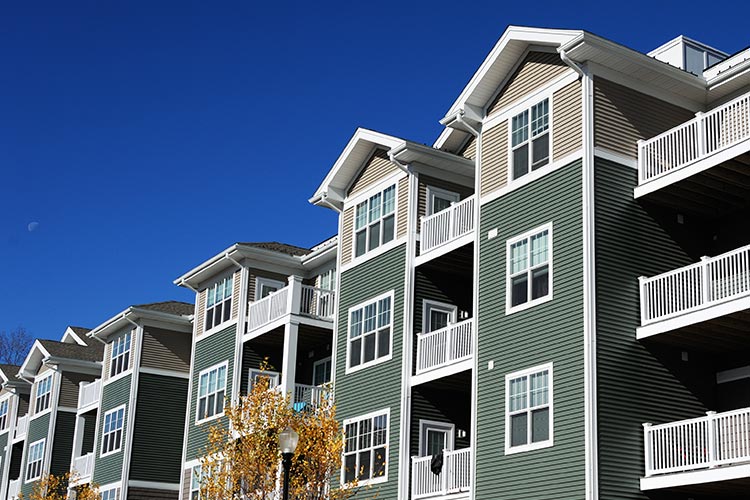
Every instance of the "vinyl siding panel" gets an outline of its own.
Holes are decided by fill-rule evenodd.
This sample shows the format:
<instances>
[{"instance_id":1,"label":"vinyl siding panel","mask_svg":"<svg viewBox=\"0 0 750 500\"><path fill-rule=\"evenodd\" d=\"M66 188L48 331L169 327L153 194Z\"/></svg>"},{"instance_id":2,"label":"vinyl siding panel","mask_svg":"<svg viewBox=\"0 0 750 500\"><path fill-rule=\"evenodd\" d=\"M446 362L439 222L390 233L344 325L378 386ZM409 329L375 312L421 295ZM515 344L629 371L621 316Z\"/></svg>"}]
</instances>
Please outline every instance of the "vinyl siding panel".
<instances>
[{"instance_id":1,"label":"vinyl siding panel","mask_svg":"<svg viewBox=\"0 0 750 500\"><path fill-rule=\"evenodd\" d=\"M594 142L596 147L602 147L617 153L631 157L637 157L637 140L653 137L694 117L692 112L604 79L594 78Z\"/></svg>"},{"instance_id":2,"label":"vinyl siding panel","mask_svg":"<svg viewBox=\"0 0 750 500\"><path fill-rule=\"evenodd\" d=\"M239 309L240 297L241 275L241 271L238 270L233 276L233 285L232 306L232 310L231 317L236 318L238 314Z\"/></svg>"},{"instance_id":3,"label":"vinyl siding panel","mask_svg":"<svg viewBox=\"0 0 750 500\"><path fill-rule=\"evenodd\" d=\"M62 373L59 405L63 407L73 408L77 408L78 402L79 384L83 381L88 382L94 380L96 377L89 375L66 371Z\"/></svg>"},{"instance_id":4,"label":"vinyl siding panel","mask_svg":"<svg viewBox=\"0 0 750 500\"><path fill-rule=\"evenodd\" d=\"M22 416L28 413L30 404L29 405L30 398L30 394L20 394L17 399L18 403L18 408L17 415Z\"/></svg>"},{"instance_id":5,"label":"vinyl siding panel","mask_svg":"<svg viewBox=\"0 0 750 500\"><path fill-rule=\"evenodd\" d=\"M419 175L418 192L418 201L417 216L419 222L419 218L427 215L427 190L428 186L442 189L453 192L458 193L461 201L473 194L473 186L469 187L446 181L438 178L425 175Z\"/></svg>"},{"instance_id":6,"label":"vinyl siding panel","mask_svg":"<svg viewBox=\"0 0 750 500\"><path fill-rule=\"evenodd\" d=\"M507 121L503 121L487 131L483 131L481 136L482 148L480 190L482 197L503 187L507 184L508 172L508 128Z\"/></svg>"},{"instance_id":7,"label":"vinyl siding panel","mask_svg":"<svg viewBox=\"0 0 750 500\"><path fill-rule=\"evenodd\" d=\"M20 473L22 480L21 493L28 498L32 491L35 482L29 483L25 482L28 454L28 445L42 439L46 439L45 446L45 458L49 452L49 429L51 414L49 412L30 421L26 441Z\"/></svg>"},{"instance_id":8,"label":"vinyl siding panel","mask_svg":"<svg viewBox=\"0 0 750 500\"><path fill-rule=\"evenodd\" d=\"M205 314L206 294L206 290L204 289L197 294L196 316L194 329L197 336L201 335L204 331L205 325Z\"/></svg>"},{"instance_id":9,"label":"vinyl siding panel","mask_svg":"<svg viewBox=\"0 0 750 500\"><path fill-rule=\"evenodd\" d=\"M462 149L459 154L465 158L472 159L476 158L476 137L471 136L465 145Z\"/></svg>"},{"instance_id":10,"label":"vinyl siding panel","mask_svg":"<svg viewBox=\"0 0 750 500\"><path fill-rule=\"evenodd\" d=\"M402 178L398 182L397 190L396 239L406 235L408 227L409 185L409 178L407 176Z\"/></svg>"},{"instance_id":11,"label":"vinyl siding panel","mask_svg":"<svg viewBox=\"0 0 750 500\"><path fill-rule=\"evenodd\" d=\"M477 467L476 478L477 499L539 499L562 498L569 500L584 499L583 324L581 162L577 161L482 207L481 218L478 347ZM542 364L553 362L553 409L554 447L505 455L505 375ZM552 263L553 299L506 316L506 240L551 222L553 226ZM498 236L490 241L485 236L490 229L498 229ZM489 360L494 362L494 369L487 370Z\"/></svg>"},{"instance_id":12,"label":"vinyl siding panel","mask_svg":"<svg viewBox=\"0 0 750 500\"><path fill-rule=\"evenodd\" d=\"M700 390L689 390L686 385L695 386L696 378L715 380L714 371L707 370L696 354L691 352L689 362L682 362L680 348L664 349L635 339L635 330L640 321L638 275L651 276L693 262L664 230L633 198L633 189L637 184L637 170L597 158L595 171L596 237L597 367L598 393L599 485L601 498L636 499L646 500L646 496L640 492L639 479L644 473L642 422L663 423L700 416L708 409Z\"/></svg>"},{"instance_id":13,"label":"vinyl siding panel","mask_svg":"<svg viewBox=\"0 0 750 500\"><path fill-rule=\"evenodd\" d=\"M195 344L195 348L189 419L187 434L186 461L201 457L201 451L205 446L208 429L213 425L227 423L225 418L211 420L196 426L196 411L198 395L198 385L200 371L228 360L226 394L231 396L234 365L234 358L236 334L236 325L232 325L226 329L215 333Z\"/></svg>"},{"instance_id":14,"label":"vinyl siding panel","mask_svg":"<svg viewBox=\"0 0 750 500\"><path fill-rule=\"evenodd\" d=\"M171 370L185 373L189 372L192 341L190 334L151 327L145 327L144 332L141 360L141 366L146 367Z\"/></svg>"},{"instance_id":15,"label":"vinyl siding panel","mask_svg":"<svg viewBox=\"0 0 750 500\"><path fill-rule=\"evenodd\" d=\"M582 97L581 84L578 80L553 94L553 132L553 162L581 149L582 145Z\"/></svg>"},{"instance_id":16,"label":"vinyl siding panel","mask_svg":"<svg viewBox=\"0 0 750 500\"><path fill-rule=\"evenodd\" d=\"M405 261L405 244L399 246L356 267L342 273L339 290L340 302L337 342L336 377L337 417L342 420L355 417L379 410L390 408L389 434L389 446L387 464L388 482L374 486L369 490L363 490L362 498L368 498L377 493L380 498L392 499L397 497L398 460L402 350ZM348 309L384 293L394 289L393 306L392 358L388 361L345 375L348 331Z\"/></svg>"},{"instance_id":17,"label":"vinyl siding panel","mask_svg":"<svg viewBox=\"0 0 750 500\"><path fill-rule=\"evenodd\" d=\"M342 213L341 217L343 217L342 228L343 233L340 235L341 241L341 264L345 265L351 262L353 253L352 247L353 241L353 232L355 207L349 207Z\"/></svg>"},{"instance_id":18,"label":"vinyl siding panel","mask_svg":"<svg viewBox=\"0 0 750 500\"><path fill-rule=\"evenodd\" d=\"M127 500L175 500L179 497L179 492L174 490L166 490L147 488L139 488L129 487L127 493Z\"/></svg>"},{"instance_id":19,"label":"vinyl siding panel","mask_svg":"<svg viewBox=\"0 0 750 500\"><path fill-rule=\"evenodd\" d=\"M95 450L96 462L93 479L95 483L103 485L121 480L122 474L124 451L128 444L130 438L126 431L131 410L129 403L131 388L132 375L129 374L103 386L100 408L98 416L98 421L99 432L97 436ZM126 404L123 427L123 438L120 451L101 458L102 435L105 413L123 404Z\"/></svg>"},{"instance_id":20,"label":"vinyl siding panel","mask_svg":"<svg viewBox=\"0 0 750 500\"><path fill-rule=\"evenodd\" d=\"M76 414L71 412L58 411L57 418L55 423L54 436L50 473L60 475L70 471L75 425Z\"/></svg>"},{"instance_id":21,"label":"vinyl siding panel","mask_svg":"<svg viewBox=\"0 0 750 500\"><path fill-rule=\"evenodd\" d=\"M353 196L376 184L395 172L397 168L389 159L386 150L378 148L373 153L369 160L365 163L358 175L352 183L347 196Z\"/></svg>"},{"instance_id":22,"label":"vinyl siding panel","mask_svg":"<svg viewBox=\"0 0 750 500\"><path fill-rule=\"evenodd\" d=\"M182 447L184 432L184 420L187 396L188 380L142 373L139 378L137 408L134 425L134 438L130 468L130 480L178 483L180 478Z\"/></svg>"},{"instance_id":23,"label":"vinyl siding panel","mask_svg":"<svg viewBox=\"0 0 750 500\"><path fill-rule=\"evenodd\" d=\"M487 112L488 116L495 112L500 110L540 88L565 72L568 68L561 60L558 54L553 52L529 52L521 64L490 106Z\"/></svg>"}]
</instances>

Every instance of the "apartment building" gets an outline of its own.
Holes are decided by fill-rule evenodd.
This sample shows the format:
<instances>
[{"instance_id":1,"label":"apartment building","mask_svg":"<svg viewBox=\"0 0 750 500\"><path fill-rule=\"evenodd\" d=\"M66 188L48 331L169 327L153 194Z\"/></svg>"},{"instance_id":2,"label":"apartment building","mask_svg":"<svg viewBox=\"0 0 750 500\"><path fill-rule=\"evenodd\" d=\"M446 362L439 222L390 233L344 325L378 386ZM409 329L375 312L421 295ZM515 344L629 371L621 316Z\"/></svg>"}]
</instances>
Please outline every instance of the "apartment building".
<instances>
[{"instance_id":1,"label":"apartment building","mask_svg":"<svg viewBox=\"0 0 750 500\"><path fill-rule=\"evenodd\" d=\"M185 433L180 499L197 498L199 494L200 459L206 447L208 430L213 426L225 424L224 404L246 394L258 377L268 378L272 386L290 395L296 409L318 404L327 397L327 384L331 378L337 259L337 241L334 237L310 249L274 242L236 243L178 278L174 283L196 292L195 315L188 406L183 414Z\"/></svg>"},{"instance_id":2,"label":"apartment building","mask_svg":"<svg viewBox=\"0 0 750 500\"><path fill-rule=\"evenodd\" d=\"M16 488L20 485L21 462L28 424L29 397L31 384L24 380L15 377L21 366L0 364L0 499L7 498L9 482L13 481Z\"/></svg>"},{"instance_id":3,"label":"apartment building","mask_svg":"<svg viewBox=\"0 0 750 500\"><path fill-rule=\"evenodd\" d=\"M747 224L750 199L750 49L732 55L681 36L645 55L585 31L513 27L508 28L440 122L446 127L432 147L366 129L357 130L310 201L339 213L339 260L333 372L337 410L347 436L340 483L356 478L381 498L501 499L506 498L665 498L684 499L745 497L750 485L750 402L747 330L750 293L750 251Z\"/></svg>"}]
</instances>

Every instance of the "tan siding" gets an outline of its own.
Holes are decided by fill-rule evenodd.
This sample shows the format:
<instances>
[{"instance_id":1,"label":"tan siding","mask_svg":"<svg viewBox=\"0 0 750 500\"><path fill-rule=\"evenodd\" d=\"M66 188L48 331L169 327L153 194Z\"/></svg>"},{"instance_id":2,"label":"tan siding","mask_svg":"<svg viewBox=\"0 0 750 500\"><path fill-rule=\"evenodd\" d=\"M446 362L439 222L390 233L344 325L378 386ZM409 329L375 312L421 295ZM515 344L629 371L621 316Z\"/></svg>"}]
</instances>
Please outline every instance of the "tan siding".
<instances>
[{"instance_id":1,"label":"tan siding","mask_svg":"<svg viewBox=\"0 0 750 500\"><path fill-rule=\"evenodd\" d=\"M103 374L102 376L103 380L107 380L109 377L111 361L112 347L112 343L106 344L104 349L103 366Z\"/></svg>"},{"instance_id":2,"label":"tan siding","mask_svg":"<svg viewBox=\"0 0 750 500\"><path fill-rule=\"evenodd\" d=\"M548 83L566 71L567 67L560 59L557 53L535 52L530 52L505 86L493 103L489 106L487 116L509 105Z\"/></svg>"},{"instance_id":3,"label":"tan siding","mask_svg":"<svg viewBox=\"0 0 750 500\"><path fill-rule=\"evenodd\" d=\"M507 184L508 152L507 121L503 121L495 127L487 131L482 133L482 157L480 187L481 195L483 196L496 190L501 188Z\"/></svg>"},{"instance_id":4,"label":"tan siding","mask_svg":"<svg viewBox=\"0 0 750 500\"><path fill-rule=\"evenodd\" d=\"M427 195L427 187L430 186L458 193L461 201L473 194L473 188L460 185L436 178L424 175L420 175L419 177L417 217L419 218L426 215Z\"/></svg>"},{"instance_id":5,"label":"tan siding","mask_svg":"<svg viewBox=\"0 0 750 500\"><path fill-rule=\"evenodd\" d=\"M395 165L392 164L388 158L387 152L383 149L376 149L371 157L365 164L357 177L353 182L349 191L348 196L354 195L365 190L369 187L384 179L389 175L393 174L396 169Z\"/></svg>"},{"instance_id":6,"label":"tan siding","mask_svg":"<svg viewBox=\"0 0 750 500\"><path fill-rule=\"evenodd\" d=\"M595 123L594 134L594 146L606 148L611 151L632 157L637 157L637 140L653 137L694 117L692 112L604 79L594 78L594 119Z\"/></svg>"},{"instance_id":7,"label":"tan siding","mask_svg":"<svg viewBox=\"0 0 750 500\"><path fill-rule=\"evenodd\" d=\"M198 298L196 310L196 326L195 330L197 335L201 335L204 331L205 325L205 315L206 293L207 293L205 289L198 293Z\"/></svg>"},{"instance_id":8,"label":"tan siding","mask_svg":"<svg viewBox=\"0 0 750 500\"><path fill-rule=\"evenodd\" d=\"M240 294L241 276L241 271L236 271L233 276L233 285L232 306L232 310L231 317L236 318L238 314Z\"/></svg>"},{"instance_id":9,"label":"tan siding","mask_svg":"<svg viewBox=\"0 0 750 500\"><path fill-rule=\"evenodd\" d=\"M353 238L353 228L355 207L350 207L344 211L342 215L343 219L341 241L341 264L344 265L351 262Z\"/></svg>"},{"instance_id":10,"label":"tan siding","mask_svg":"<svg viewBox=\"0 0 750 500\"><path fill-rule=\"evenodd\" d=\"M398 198L397 201L398 209L396 225L396 237L398 238L406 235L408 228L408 206L409 202L408 198L409 192L409 179L408 176L401 179L398 183L397 194Z\"/></svg>"},{"instance_id":11,"label":"tan siding","mask_svg":"<svg viewBox=\"0 0 750 500\"><path fill-rule=\"evenodd\" d=\"M78 373L68 372L63 372L61 381L60 400L59 405L64 407L77 408L78 404L78 395L80 382L85 381L87 382L93 380L95 377Z\"/></svg>"},{"instance_id":12,"label":"tan siding","mask_svg":"<svg viewBox=\"0 0 750 500\"><path fill-rule=\"evenodd\" d=\"M190 358L191 350L191 341L190 336L184 333L149 327L144 331L143 346L141 360L141 366L147 367L164 369L188 373L189 371Z\"/></svg>"},{"instance_id":13,"label":"tan siding","mask_svg":"<svg viewBox=\"0 0 750 500\"><path fill-rule=\"evenodd\" d=\"M182 500L190 500L191 473L191 469L188 468L183 470L182 493Z\"/></svg>"},{"instance_id":14,"label":"tan siding","mask_svg":"<svg viewBox=\"0 0 750 500\"><path fill-rule=\"evenodd\" d=\"M474 159L476 156L476 137L471 136L459 154L464 157L470 159Z\"/></svg>"},{"instance_id":15,"label":"tan siding","mask_svg":"<svg viewBox=\"0 0 750 500\"><path fill-rule=\"evenodd\" d=\"M553 98L553 161L557 160L578 150L582 147L582 98L580 81L576 81L554 93Z\"/></svg>"}]
</instances>

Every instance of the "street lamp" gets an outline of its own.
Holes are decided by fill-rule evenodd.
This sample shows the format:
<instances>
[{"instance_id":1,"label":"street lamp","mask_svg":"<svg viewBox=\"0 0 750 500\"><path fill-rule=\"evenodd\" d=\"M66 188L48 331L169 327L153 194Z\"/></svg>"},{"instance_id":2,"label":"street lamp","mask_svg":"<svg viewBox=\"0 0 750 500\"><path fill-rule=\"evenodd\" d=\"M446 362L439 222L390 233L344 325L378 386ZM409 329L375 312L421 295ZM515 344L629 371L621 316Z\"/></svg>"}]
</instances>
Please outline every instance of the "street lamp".
<instances>
[{"instance_id":1,"label":"street lamp","mask_svg":"<svg viewBox=\"0 0 750 500\"><path fill-rule=\"evenodd\" d=\"M292 456L297 446L299 438L298 434L288 425L279 435L279 445L282 455L284 472L283 485L283 500L288 500L289 496L289 474Z\"/></svg>"}]
</instances>

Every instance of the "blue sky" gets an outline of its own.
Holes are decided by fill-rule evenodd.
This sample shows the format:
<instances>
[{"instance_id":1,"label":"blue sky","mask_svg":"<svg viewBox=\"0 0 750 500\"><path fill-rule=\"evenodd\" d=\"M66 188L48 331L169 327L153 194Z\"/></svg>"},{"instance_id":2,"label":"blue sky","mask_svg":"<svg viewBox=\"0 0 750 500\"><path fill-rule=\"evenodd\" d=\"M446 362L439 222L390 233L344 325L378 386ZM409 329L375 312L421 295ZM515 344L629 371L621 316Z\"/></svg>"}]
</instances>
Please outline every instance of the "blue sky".
<instances>
[{"instance_id":1,"label":"blue sky","mask_svg":"<svg viewBox=\"0 0 750 500\"><path fill-rule=\"evenodd\" d=\"M237 241L284 241L306 247L317 243L336 232L335 213L306 203L358 125L430 144L440 132L439 121L508 24L585 29L645 52L682 33L731 53L748 46L747 6L727 10L690 7L690 3L620 2L453 2L99 2L6 2L0 9L0 51L3 67L0 100L0 275L5 280L0 309L0 331L23 325L36 337L59 338L68 324L94 327L129 305L164 300L193 300L192 294L171 284L174 278Z\"/></svg>"}]
</instances>

